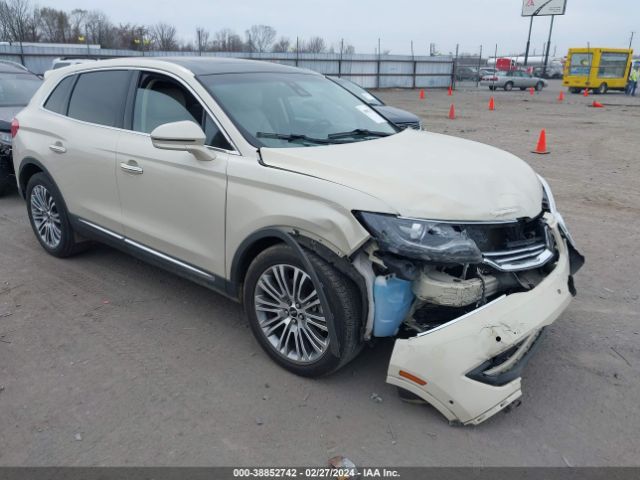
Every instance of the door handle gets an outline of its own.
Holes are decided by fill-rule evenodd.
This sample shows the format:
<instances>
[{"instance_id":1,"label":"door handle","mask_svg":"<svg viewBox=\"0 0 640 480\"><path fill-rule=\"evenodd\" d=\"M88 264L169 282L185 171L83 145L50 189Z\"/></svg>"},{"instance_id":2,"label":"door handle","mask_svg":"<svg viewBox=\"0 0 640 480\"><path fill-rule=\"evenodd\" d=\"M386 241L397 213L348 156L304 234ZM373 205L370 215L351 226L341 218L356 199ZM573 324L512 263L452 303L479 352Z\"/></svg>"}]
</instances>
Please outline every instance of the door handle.
<instances>
[{"instance_id":1,"label":"door handle","mask_svg":"<svg viewBox=\"0 0 640 480\"><path fill-rule=\"evenodd\" d=\"M131 174L139 175L143 173L143 168L137 165L138 164L134 161L130 160L130 161L126 163L122 162L120 164L120 168L124 171Z\"/></svg>"},{"instance_id":2,"label":"door handle","mask_svg":"<svg viewBox=\"0 0 640 480\"><path fill-rule=\"evenodd\" d=\"M49 149L53 152L63 154L61 153L66 153L66 149L61 142L56 142L56 143L49 145Z\"/></svg>"}]
</instances>

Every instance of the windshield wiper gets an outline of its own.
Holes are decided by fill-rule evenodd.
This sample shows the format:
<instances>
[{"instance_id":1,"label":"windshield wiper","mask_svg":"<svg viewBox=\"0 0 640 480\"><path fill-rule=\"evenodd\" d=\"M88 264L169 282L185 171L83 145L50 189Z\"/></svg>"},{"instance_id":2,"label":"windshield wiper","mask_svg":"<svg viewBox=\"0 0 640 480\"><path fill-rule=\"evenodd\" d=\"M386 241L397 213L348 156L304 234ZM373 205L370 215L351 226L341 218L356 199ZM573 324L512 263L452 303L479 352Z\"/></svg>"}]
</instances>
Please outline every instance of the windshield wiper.
<instances>
[{"instance_id":1,"label":"windshield wiper","mask_svg":"<svg viewBox=\"0 0 640 480\"><path fill-rule=\"evenodd\" d=\"M262 138L266 138L284 140L291 142L301 141L318 144L332 144L328 139L324 139L309 137L303 134L285 134L266 132L257 132L255 137Z\"/></svg>"},{"instance_id":2,"label":"windshield wiper","mask_svg":"<svg viewBox=\"0 0 640 480\"><path fill-rule=\"evenodd\" d=\"M385 137L391 135L391 133L378 131L374 131L366 129L356 129L346 132L341 132L329 134L328 137L330 139L337 139L353 137Z\"/></svg>"}]
</instances>

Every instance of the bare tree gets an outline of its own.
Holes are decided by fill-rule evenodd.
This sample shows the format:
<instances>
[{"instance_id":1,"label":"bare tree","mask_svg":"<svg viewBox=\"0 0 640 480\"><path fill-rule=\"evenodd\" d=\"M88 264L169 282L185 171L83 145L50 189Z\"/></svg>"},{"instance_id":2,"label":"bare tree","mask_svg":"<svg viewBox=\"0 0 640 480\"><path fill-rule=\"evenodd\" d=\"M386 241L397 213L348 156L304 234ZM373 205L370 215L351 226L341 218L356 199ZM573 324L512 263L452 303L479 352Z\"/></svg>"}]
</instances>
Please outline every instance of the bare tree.
<instances>
[{"instance_id":1,"label":"bare tree","mask_svg":"<svg viewBox=\"0 0 640 480\"><path fill-rule=\"evenodd\" d=\"M288 38L284 37L280 37L280 38L277 42L273 44L272 51L275 52L282 53L287 52L290 50L291 44L290 40Z\"/></svg>"},{"instance_id":2,"label":"bare tree","mask_svg":"<svg viewBox=\"0 0 640 480\"><path fill-rule=\"evenodd\" d=\"M175 26L161 22L151 27L150 34L155 47L160 50L166 51L177 50L178 48L178 43L176 38L177 32Z\"/></svg>"},{"instance_id":3,"label":"bare tree","mask_svg":"<svg viewBox=\"0 0 640 480\"><path fill-rule=\"evenodd\" d=\"M107 16L101 11L96 10L94 11L88 12L85 18L85 33L87 36L86 43L91 43L98 44L106 48L112 48L115 43L115 31L114 27Z\"/></svg>"},{"instance_id":4,"label":"bare tree","mask_svg":"<svg viewBox=\"0 0 640 480\"><path fill-rule=\"evenodd\" d=\"M114 41L113 48L126 49L135 49L142 50L146 48L146 44L149 40L149 33L147 27L141 25L131 24L120 24L116 27L114 27Z\"/></svg>"},{"instance_id":5,"label":"bare tree","mask_svg":"<svg viewBox=\"0 0 640 480\"><path fill-rule=\"evenodd\" d=\"M3 39L10 41L27 42L34 42L38 40L38 31L36 19L32 8L28 0L9 0L0 2L0 29Z\"/></svg>"},{"instance_id":6,"label":"bare tree","mask_svg":"<svg viewBox=\"0 0 640 480\"><path fill-rule=\"evenodd\" d=\"M70 32L68 36L67 42L77 42L79 37L86 35L86 28L85 21L88 13L87 10L81 9L74 9L69 13Z\"/></svg>"},{"instance_id":7,"label":"bare tree","mask_svg":"<svg viewBox=\"0 0 640 480\"><path fill-rule=\"evenodd\" d=\"M353 45L349 44L345 44L343 47L343 54L345 54L350 55L355 54L355 48Z\"/></svg>"},{"instance_id":8,"label":"bare tree","mask_svg":"<svg viewBox=\"0 0 640 480\"><path fill-rule=\"evenodd\" d=\"M324 39L318 36L310 38L307 42L303 42L302 46L301 51L311 53L322 53L326 51L326 43Z\"/></svg>"},{"instance_id":9,"label":"bare tree","mask_svg":"<svg viewBox=\"0 0 640 480\"><path fill-rule=\"evenodd\" d=\"M41 41L56 43L65 43L69 41L70 29L69 17L65 11L47 7L43 7L34 11L39 31L39 37Z\"/></svg>"},{"instance_id":10,"label":"bare tree","mask_svg":"<svg viewBox=\"0 0 640 480\"><path fill-rule=\"evenodd\" d=\"M214 39L211 46L212 50L216 51L237 52L244 50L244 44L240 36L230 29L223 29L218 31L214 35Z\"/></svg>"},{"instance_id":11,"label":"bare tree","mask_svg":"<svg viewBox=\"0 0 640 480\"><path fill-rule=\"evenodd\" d=\"M196 43L198 52L206 51L209 47L209 38L210 36L209 31L201 27L196 27Z\"/></svg>"},{"instance_id":12,"label":"bare tree","mask_svg":"<svg viewBox=\"0 0 640 480\"><path fill-rule=\"evenodd\" d=\"M266 25L252 25L246 32L247 44L250 51L265 52L269 50L276 36L276 31L273 27Z\"/></svg>"}]
</instances>

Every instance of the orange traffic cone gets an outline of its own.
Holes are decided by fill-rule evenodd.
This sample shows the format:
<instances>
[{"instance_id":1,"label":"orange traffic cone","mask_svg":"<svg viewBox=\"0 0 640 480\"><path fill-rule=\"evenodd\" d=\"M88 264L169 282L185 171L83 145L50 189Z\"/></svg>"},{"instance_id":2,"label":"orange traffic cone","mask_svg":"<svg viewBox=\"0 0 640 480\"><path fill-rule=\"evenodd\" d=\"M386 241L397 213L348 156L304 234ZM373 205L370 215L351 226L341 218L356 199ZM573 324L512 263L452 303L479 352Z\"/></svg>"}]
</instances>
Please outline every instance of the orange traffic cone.
<instances>
[{"instance_id":1,"label":"orange traffic cone","mask_svg":"<svg viewBox=\"0 0 640 480\"><path fill-rule=\"evenodd\" d=\"M453 87L449 86L448 91L448 96L452 96L453 93L452 88Z\"/></svg>"},{"instance_id":2,"label":"orange traffic cone","mask_svg":"<svg viewBox=\"0 0 640 480\"><path fill-rule=\"evenodd\" d=\"M584 94L584 97L588 97L589 95L589 90L590 89L586 88L584 90L583 96Z\"/></svg>"},{"instance_id":3,"label":"orange traffic cone","mask_svg":"<svg viewBox=\"0 0 640 480\"><path fill-rule=\"evenodd\" d=\"M533 152L533 153L540 154L547 154L551 153L547 150L546 136L546 132L543 128L540 133L539 139L536 148Z\"/></svg>"},{"instance_id":4,"label":"orange traffic cone","mask_svg":"<svg viewBox=\"0 0 640 480\"><path fill-rule=\"evenodd\" d=\"M455 112L455 108L454 104L451 104L450 110L449 113L449 119L451 120L455 120L456 116Z\"/></svg>"},{"instance_id":5,"label":"orange traffic cone","mask_svg":"<svg viewBox=\"0 0 640 480\"><path fill-rule=\"evenodd\" d=\"M490 97L489 105L489 109L490 111L494 111L495 109L495 103L493 95L492 97Z\"/></svg>"},{"instance_id":6,"label":"orange traffic cone","mask_svg":"<svg viewBox=\"0 0 640 480\"><path fill-rule=\"evenodd\" d=\"M594 100L592 106L594 108L604 108L604 105Z\"/></svg>"},{"instance_id":7,"label":"orange traffic cone","mask_svg":"<svg viewBox=\"0 0 640 480\"><path fill-rule=\"evenodd\" d=\"M560 102L563 102L565 97L564 95L564 91L560 91L558 98L559 103Z\"/></svg>"},{"instance_id":8,"label":"orange traffic cone","mask_svg":"<svg viewBox=\"0 0 640 480\"><path fill-rule=\"evenodd\" d=\"M531 96L534 96L535 94L535 90L532 86L529 90Z\"/></svg>"},{"instance_id":9,"label":"orange traffic cone","mask_svg":"<svg viewBox=\"0 0 640 480\"><path fill-rule=\"evenodd\" d=\"M420 100L424 100L425 98L425 93L424 89L421 89L419 93L419 96Z\"/></svg>"}]
</instances>

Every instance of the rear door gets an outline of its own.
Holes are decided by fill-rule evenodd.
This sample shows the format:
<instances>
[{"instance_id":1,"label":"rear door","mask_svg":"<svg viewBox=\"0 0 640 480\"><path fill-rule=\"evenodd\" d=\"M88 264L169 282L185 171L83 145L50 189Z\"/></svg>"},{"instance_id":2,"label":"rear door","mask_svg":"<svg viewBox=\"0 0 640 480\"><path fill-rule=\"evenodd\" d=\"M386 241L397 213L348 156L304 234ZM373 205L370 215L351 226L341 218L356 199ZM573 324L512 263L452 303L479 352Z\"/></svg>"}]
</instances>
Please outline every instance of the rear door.
<instances>
[{"instance_id":1,"label":"rear door","mask_svg":"<svg viewBox=\"0 0 640 480\"><path fill-rule=\"evenodd\" d=\"M67 77L60 82L44 104L44 109L52 113L43 117L41 148L47 157L46 164L62 193L70 213L97 226L118 232L122 230L121 211L115 177L116 148L122 125L127 94L129 90L132 72L124 70L104 70L87 72Z\"/></svg>"},{"instance_id":2,"label":"rear door","mask_svg":"<svg viewBox=\"0 0 640 480\"><path fill-rule=\"evenodd\" d=\"M124 132L118 148L116 176L122 204L125 236L147 252L187 268L194 272L189 266L220 276L225 275L224 258L226 191L226 168L233 149L218 125L189 88L179 80L164 74L141 71L136 81L135 96L130 108L129 131ZM216 150L217 158L212 161L199 161L191 153L156 149L151 142L149 133L159 125L184 120L194 121L205 130L207 145Z\"/></svg>"}]
</instances>

